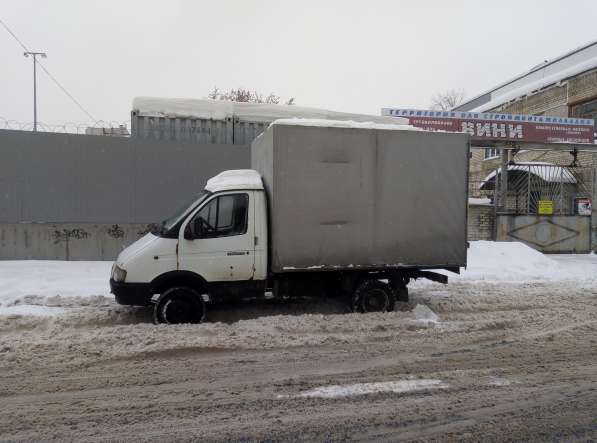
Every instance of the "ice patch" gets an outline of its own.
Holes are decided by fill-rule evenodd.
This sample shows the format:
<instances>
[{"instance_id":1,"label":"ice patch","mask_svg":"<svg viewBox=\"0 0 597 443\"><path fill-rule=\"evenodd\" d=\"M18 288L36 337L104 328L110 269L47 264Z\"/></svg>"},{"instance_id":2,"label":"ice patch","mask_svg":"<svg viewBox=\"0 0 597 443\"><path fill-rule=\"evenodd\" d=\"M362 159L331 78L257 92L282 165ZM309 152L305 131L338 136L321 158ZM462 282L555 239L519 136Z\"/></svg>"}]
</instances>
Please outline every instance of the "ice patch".
<instances>
[{"instance_id":1,"label":"ice patch","mask_svg":"<svg viewBox=\"0 0 597 443\"><path fill-rule=\"evenodd\" d=\"M413 310L413 314L416 320L421 322L430 323L438 323L440 319L438 315L433 312L428 306L422 304L418 304Z\"/></svg>"},{"instance_id":2,"label":"ice patch","mask_svg":"<svg viewBox=\"0 0 597 443\"><path fill-rule=\"evenodd\" d=\"M509 380L505 378L495 377L491 377L489 381L488 382L489 385L496 386L508 386L512 384L513 383Z\"/></svg>"},{"instance_id":3,"label":"ice patch","mask_svg":"<svg viewBox=\"0 0 597 443\"><path fill-rule=\"evenodd\" d=\"M322 386L306 391L294 396L278 395L278 398L287 398L291 397L298 398L338 398L387 392L394 393L402 393L432 389L444 389L449 387L449 385L440 380L434 379L422 379L418 380L408 380L384 382L362 383L347 385L338 385Z\"/></svg>"}]
</instances>

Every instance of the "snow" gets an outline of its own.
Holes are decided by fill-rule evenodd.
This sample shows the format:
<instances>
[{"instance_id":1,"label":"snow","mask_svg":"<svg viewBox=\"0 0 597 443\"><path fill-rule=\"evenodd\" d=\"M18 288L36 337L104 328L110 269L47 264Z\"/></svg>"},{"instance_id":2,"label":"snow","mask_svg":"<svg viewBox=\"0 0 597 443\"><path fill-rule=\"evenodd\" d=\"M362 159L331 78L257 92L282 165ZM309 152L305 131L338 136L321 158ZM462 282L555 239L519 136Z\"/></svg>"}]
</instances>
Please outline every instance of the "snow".
<instances>
[{"instance_id":1,"label":"snow","mask_svg":"<svg viewBox=\"0 0 597 443\"><path fill-rule=\"evenodd\" d=\"M566 258L562 259L558 256L546 255L520 242L506 242L472 241L468 253L468 267L459 275L447 273L451 280L504 281L568 280L573 279L593 279L597 274L597 255L575 255L582 261L583 267L577 264L567 265Z\"/></svg>"},{"instance_id":2,"label":"snow","mask_svg":"<svg viewBox=\"0 0 597 443\"><path fill-rule=\"evenodd\" d=\"M323 398L328 399L362 395L382 393L386 392L391 393L405 393L424 390L435 389L444 389L449 388L448 384L436 379L419 379L417 380L407 380L383 382L361 383L346 385L331 385L318 387L301 393L294 397L303 398ZM279 395L278 398L288 398L288 396Z\"/></svg>"},{"instance_id":3,"label":"snow","mask_svg":"<svg viewBox=\"0 0 597 443\"><path fill-rule=\"evenodd\" d=\"M418 304L413 310L413 314L416 320L420 322L426 323L430 323L434 324L439 322L439 316L435 313L427 306L422 304Z\"/></svg>"},{"instance_id":4,"label":"snow","mask_svg":"<svg viewBox=\"0 0 597 443\"><path fill-rule=\"evenodd\" d=\"M491 205L491 200L488 198L484 197L478 198L470 197L468 200L468 204L471 205Z\"/></svg>"},{"instance_id":5,"label":"snow","mask_svg":"<svg viewBox=\"0 0 597 443\"><path fill-rule=\"evenodd\" d=\"M0 307L0 316L22 316L45 317L50 317L66 313L66 310L64 308L58 307L34 305L13 305L15 306Z\"/></svg>"},{"instance_id":6,"label":"snow","mask_svg":"<svg viewBox=\"0 0 597 443\"><path fill-rule=\"evenodd\" d=\"M526 162L510 165L508 165L508 171L528 171L532 174L539 177L546 182L555 183L576 183L576 179L573 175L567 168L553 165L552 163L542 162ZM494 179L496 175L496 171L492 171L483 181L479 187L482 188L488 182ZM501 173L501 166L497 172L498 174Z\"/></svg>"},{"instance_id":7,"label":"snow","mask_svg":"<svg viewBox=\"0 0 597 443\"><path fill-rule=\"evenodd\" d=\"M66 261L43 261L31 260L29 261L0 261L0 315L55 315L63 312L58 309L51 309L46 305L56 303L56 298L89 298L99 295L109 296L109 279L112 262Z\"/></svg>"},{"instance_id":8,"label":"snow","mask_svg":"<svg viewBox=\"0 0 597 443\"><path fill-rule=\"evenodd\" d=\"M0 261L0 316L22 315L27 316L56 316L84 306L113 305L114 301L109 288L109 278L112 262L64 261ZM472 241L468 253L468 267L459 275L443 271L453 283L462 280L474 284L501 282L568 281L575 285L586 281L592 285L597 279L597 254L585 254L545 255L521 243L510 242ZM413 311L414 322L432 325L440 321L435 313L425 306L418 304ZM422 280L411 285L430 285L428 281ZM436 292L438 297L442 297L442 293L435 290L431 290Z\"/></svg>"},{"instance_id":9,"label":"snow","mask_svg":"<svg viewBox=\"0 0 597 443\"><path fill-rule=\"evenodd\" d=\"M182 118L193 118L222 120L234 117L240 120L256 122L270 122L276 119L298 117L318 119L369 121L392 124L394 118L370 115L346 113L293 105L285 105L246 103L206 99L176 98L136 97L133 101L132 108L139 116ZM407 119L402 119L399 123L408 124Z\"/></svg>"},{"instance_id":10,"label":"snow","mask_svg":"<svg viewBox=\"0 0 597 443\"><path fill-rule=\"evenodd\" d=\"M383 130L398 130L425 131L422 129L411 126L402 122L390 123L378 123L371 121L334 120L299 118L292 118L288 119L278 119L273 122L272 125L285 125L304 126L323 127L346 128L370 129ZM407 122L409 121L401 118Z\"/></svg>"},{"instance_id":11,"label":"snow","mask_svg":"<svg viewBox=\"0 0 597 443\"><path fill-rule=\"evenodd\" d=\"M247 169L245 170L230 170L224 171L208 180L205 189L208 191L213 192L229 190L248 189L263 189L263 185L261 177L257 171Z\"/></svg>"}]
</instances>

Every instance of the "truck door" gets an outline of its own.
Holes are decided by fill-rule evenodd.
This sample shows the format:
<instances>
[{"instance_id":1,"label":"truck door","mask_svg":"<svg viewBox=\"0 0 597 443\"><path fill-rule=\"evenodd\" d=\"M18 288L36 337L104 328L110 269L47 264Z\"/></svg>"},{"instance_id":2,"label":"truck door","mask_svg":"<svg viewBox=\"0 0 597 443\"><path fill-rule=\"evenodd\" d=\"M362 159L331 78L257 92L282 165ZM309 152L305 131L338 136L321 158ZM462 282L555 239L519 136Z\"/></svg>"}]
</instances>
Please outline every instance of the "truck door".
<instances>
[{"instance_id":1,"label":"truck door","mask_svg":"<svg viewBox=\"0 0 597 443\"><path fill-rule=\"evenodd\" d=\"M226 193L218 193L204 203L181 227L179 238L179 269L192 271L206 279L208 283L219 282L249 280L253 278L254 270L254 202L252 196L252 191L237 191Z\"/></svg>"}]
</instances>

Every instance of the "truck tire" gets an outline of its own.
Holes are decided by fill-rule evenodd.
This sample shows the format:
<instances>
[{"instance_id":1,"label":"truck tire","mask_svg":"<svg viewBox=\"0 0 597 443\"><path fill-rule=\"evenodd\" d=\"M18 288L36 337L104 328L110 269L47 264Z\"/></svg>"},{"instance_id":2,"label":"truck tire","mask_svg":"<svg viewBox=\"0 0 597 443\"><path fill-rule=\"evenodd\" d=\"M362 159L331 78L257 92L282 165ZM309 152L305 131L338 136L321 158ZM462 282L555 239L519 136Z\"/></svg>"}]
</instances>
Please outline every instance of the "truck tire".
<instances>
[{"instance_id":1,"label":"truck tire","mask_svg":"<svg viewBox=\"0 0 597 443\"><path fill-rule=\"evenodd\" d=\"M409 295L408 288L407 286L398 286L395 290L395 296L397 301L399 302L408 303L409 299Z\"/></svg>"},{"instance_id":2,"label":"truck tire","mask_svg":"<svg viewBox=\"0 0 597 443\"><path fill-rule=\"evenodd\" d=\"M353 309L357 312L365 313L372 312L389 312L394 310L395 302L395 294L391 287L387 284L378 280L366 280L359 285L354 292L353 303Z\"/></svg>"},{"instance_id":3,"label":"truck tire","mask_svg":"<svg viewBox=\"0 0 597 443\"><path fill-rule=\"evenodd\" d=\"M188 287L173 287L164 292L154 307L154 324L164 323L169 324L192 323L199 323L204 320L206 308L205 302L198 292Z\"/></svg>"}]
</instances>

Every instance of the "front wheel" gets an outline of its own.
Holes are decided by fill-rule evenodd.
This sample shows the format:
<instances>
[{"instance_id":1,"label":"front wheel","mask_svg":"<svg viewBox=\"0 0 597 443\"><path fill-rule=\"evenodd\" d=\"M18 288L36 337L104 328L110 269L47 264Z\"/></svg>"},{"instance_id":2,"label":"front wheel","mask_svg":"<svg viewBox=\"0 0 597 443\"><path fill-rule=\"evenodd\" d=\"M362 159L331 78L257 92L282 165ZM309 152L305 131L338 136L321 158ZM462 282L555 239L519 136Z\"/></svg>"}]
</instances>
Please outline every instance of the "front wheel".
<instances>
[{"instance_id":1,"label":"front wheel","mask_svg":"<svg viewBox=\"0 0 597 443\"><path fill-rule=\"evenodd\" d=\"M354 293L353 306L355 311L364 313L373 312L388 312L394 310L395 302L395 295L390 285L378 280L366 280L358 286Z\"/></svg>"},{"instance_id":2,"label":"front wheel","mask_svg":"<svg viewBox=\"0 0 597 443\"><path fill-rule=\"evenodd\" d=\"M199 323L203 321L205 317L205 302L198 292L190 288L184 287L174 287L164 292L154 307L154 324L164 323L169 324L194 323Z\"/></svg>"}]
</instances>

